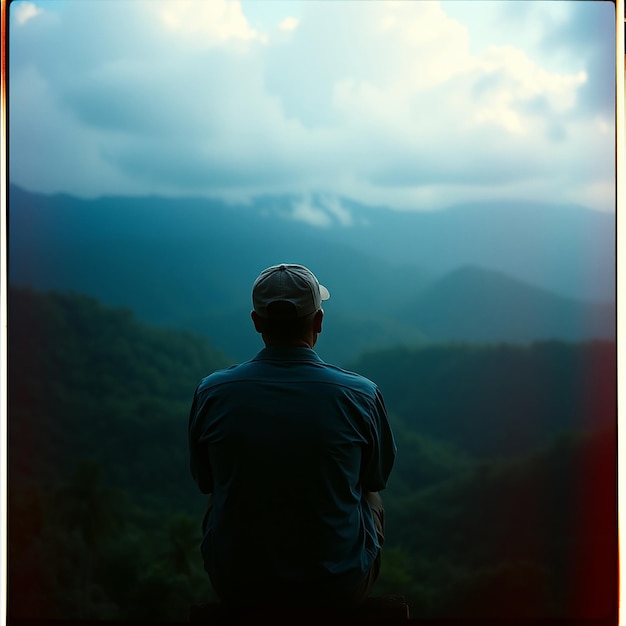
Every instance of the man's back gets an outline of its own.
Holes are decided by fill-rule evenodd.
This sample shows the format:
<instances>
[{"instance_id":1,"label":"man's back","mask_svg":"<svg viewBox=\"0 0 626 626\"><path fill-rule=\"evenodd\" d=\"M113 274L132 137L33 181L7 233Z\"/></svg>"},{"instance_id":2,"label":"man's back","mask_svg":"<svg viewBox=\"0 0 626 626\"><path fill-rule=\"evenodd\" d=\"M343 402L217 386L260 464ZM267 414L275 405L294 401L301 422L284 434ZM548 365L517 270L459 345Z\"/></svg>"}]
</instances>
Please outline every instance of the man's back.
<instances>
[{"instance_id":1,"label":"man's back","mask_svg":"<svg viewBox=\"0 0 626 626\"><path fill-rule=\"evenodd\" d=\"M213 494L213 504L205 519L202 549L207 570L218 594L227 601L241 590L251 599L289 595L293 597L337 599L349 597L366 575L380 549L372 513L366 501L367 492L384 489L396 453L381 394L371 381L322 362L312 349L305 347L266 347L254 360L205 378L196 391L190 423L191 463L194 475L202 491Z\"/></svg>"},{"instance_id":2,"label":"man's back","mask_svg":"<svg viewBox=\"0 0 626 626\"><path fill-rule=\"evenodd\" d=\"M357 603L366 598L380 571L380 557L384 534L384 507L378 491L384 489L395 458L396 449L381 395L372 381L324 363L313 351L325 317L322 305L331 295L308 268L295 264L282 264L263 269L253 284L251 318L266 347L253 360L205 378L196 389L189 422L189 443L191 472L202 493L212 494L203 523L202 553L206 570L221 601L227 604Z\"/></svg>"}]
</instances>

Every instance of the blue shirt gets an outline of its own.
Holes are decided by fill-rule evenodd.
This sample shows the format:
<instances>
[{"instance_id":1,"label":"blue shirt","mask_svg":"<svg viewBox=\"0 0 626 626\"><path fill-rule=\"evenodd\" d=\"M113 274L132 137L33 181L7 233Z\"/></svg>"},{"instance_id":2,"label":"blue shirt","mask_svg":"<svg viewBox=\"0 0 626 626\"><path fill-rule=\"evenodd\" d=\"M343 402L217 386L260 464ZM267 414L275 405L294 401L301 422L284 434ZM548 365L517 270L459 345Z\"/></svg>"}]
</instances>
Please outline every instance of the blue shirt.
<instances>
[{"instance_id":1,"label":"blue shirt","mask_svg":"<svg viewBox=\"0 0 626 626\"><path fill-rule=\"evenodd\" d=\"M312 349L301 347L267 347L250 361L214 373L202 380L195 393L189 421L190 470L201 491L213 494L213 503L203 525L202 551L205 567L219 596L258 595L321 595L331 598L349 594L361 584L380 549L372 515L364 492L384 490L395 459L396 447L381 394L375 384L366 378L323 362Z\"/></svg>"}]
</instances>

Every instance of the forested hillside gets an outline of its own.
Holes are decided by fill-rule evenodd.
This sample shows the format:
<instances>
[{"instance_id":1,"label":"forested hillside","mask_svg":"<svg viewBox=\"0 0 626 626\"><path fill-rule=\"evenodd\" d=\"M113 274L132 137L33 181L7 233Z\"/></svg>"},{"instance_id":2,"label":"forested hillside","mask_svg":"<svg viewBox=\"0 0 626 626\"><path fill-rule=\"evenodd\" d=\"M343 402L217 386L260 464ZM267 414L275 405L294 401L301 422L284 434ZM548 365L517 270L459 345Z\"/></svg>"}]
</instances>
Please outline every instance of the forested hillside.
<instances>
[{"instance_id":1,"label":"forested hillside","mask_svg":"<svg viewBox=\"0 0 626 626\"><path fill-rule=\"evenodd\" d=\"M568 344L554 342L530 346L444 345L367 354L353 368L377 380L385 395L398 445L398 460L385 496L388 539L376 593L401 593L408 597L413 617L607 617L614 606L616 587L616 486L615 345L610 343ZM83 295L11 289L9 295L9 501L9 610L13 617L128 620L185 620L187 605L211 597L198 549L204 501L192 482L187 467L186 434L188 410L194 388L201 377L232 362L202 336L144 326L126 309L110 309Z\"/></svg>"},{"instance_id":2,"label":"forested hillside","mask_svg":"<svg viewBox=\"0 0 626 626\"><path fill-rule=\"evenodd\" d=\"M548 341L530 345L478 344L431 345L418 349L400 347L366 354L350 366L377 382L394 412L416 431L434 438L453 442L467 452L478 457L505 456L523 453L548 445L556 436L574 431L600 429L615 426L617 397L616 348L613 342L597 341L580 344Z\"/></svg>"}]
</instances>

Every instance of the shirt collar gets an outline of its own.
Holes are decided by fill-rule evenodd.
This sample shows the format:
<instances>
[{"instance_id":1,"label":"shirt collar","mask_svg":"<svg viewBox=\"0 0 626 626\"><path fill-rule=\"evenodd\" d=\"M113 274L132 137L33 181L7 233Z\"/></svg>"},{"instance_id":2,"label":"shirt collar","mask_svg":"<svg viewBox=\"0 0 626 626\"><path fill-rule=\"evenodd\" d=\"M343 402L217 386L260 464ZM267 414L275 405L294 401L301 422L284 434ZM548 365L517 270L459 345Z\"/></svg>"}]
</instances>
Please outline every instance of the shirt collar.
<instances>
[{"instance_id":1,"label":"shirt collar","mask_svg":"<svg viewBox=\"0 0 626 626\"><path fill-rule=\"evenodd\" d=\"M263 349L254 357L253 361L262 360L289 360L306 361L322 363L323 361L313 349L307 347L291 346L287 347L269 346Z\"/></svg>"}]
</instances>

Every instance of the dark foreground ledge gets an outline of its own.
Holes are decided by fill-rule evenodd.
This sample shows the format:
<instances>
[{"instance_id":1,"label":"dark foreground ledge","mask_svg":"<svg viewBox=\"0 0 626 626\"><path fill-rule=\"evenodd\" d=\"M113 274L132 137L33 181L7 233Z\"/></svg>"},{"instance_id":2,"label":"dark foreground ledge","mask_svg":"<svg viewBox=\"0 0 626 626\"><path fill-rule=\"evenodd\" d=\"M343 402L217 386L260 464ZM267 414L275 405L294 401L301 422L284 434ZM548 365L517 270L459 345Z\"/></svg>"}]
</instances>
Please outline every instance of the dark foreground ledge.
<instances>
[{"instance_id":1,"label":"dark foreground ledge","mask_svg":"<svg viewBox=\"0 0 626 626\"><path fill-rule=\"evenodd\" d=\"M357 624L372 626L388 624L402 626L619 626L619 618L597 618L585 619L563 618L425 618L418 617L399 618L369 615L365 616L309 613L305 610L295 613L275 613L280 616L274 620L272 614L252 613L245 616L226 618L222 621L215 614L201 618L196 614L196 623L203 623L207 626L246 626L254 624L277 624L281 626L331 626L345 624L351 626ZM185 626L189 621L146 619L130 620L126 619L116 620L54 619L23 619L6 616L6 626Z\"/></svg>"},{"instance_id":2,"label":"dark foreground ledge","mask_svg":"<svg viewBox=\"0 0 626 626\"><path fill-rule=\"evenodd\" d=\"M340 623L383 622L387 624L406 623L409 619L410 610L403 596L386 596L384 597L370 597L357 607L337 607L331 608L310 606L296 607L272 607L236 609L224 607L217 603L208 603L189 606L189 621L215 626L259 624L263 623L278 624L319 624L325 626Z\"/></svg>"}]
</instances>

